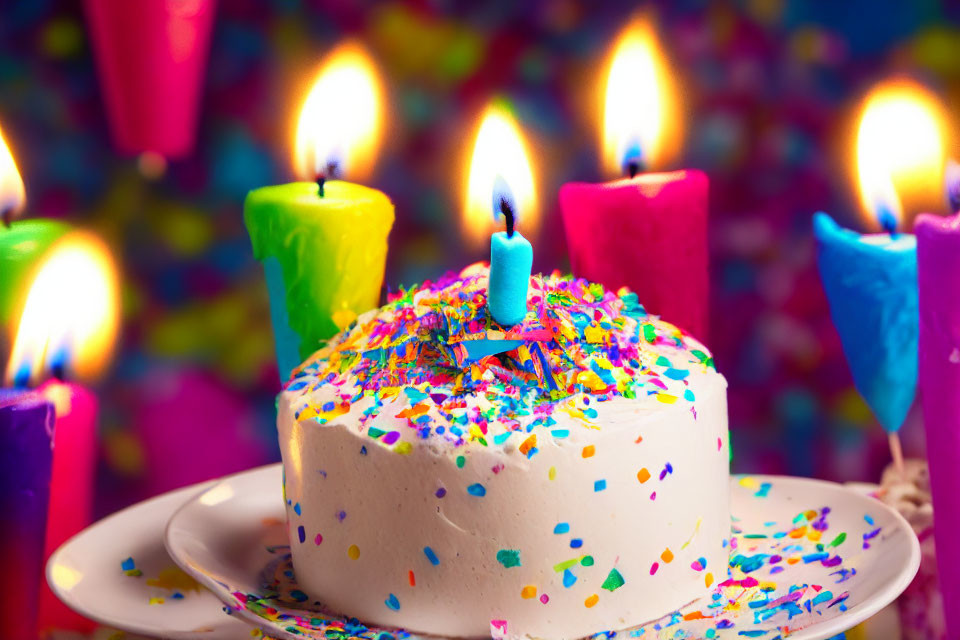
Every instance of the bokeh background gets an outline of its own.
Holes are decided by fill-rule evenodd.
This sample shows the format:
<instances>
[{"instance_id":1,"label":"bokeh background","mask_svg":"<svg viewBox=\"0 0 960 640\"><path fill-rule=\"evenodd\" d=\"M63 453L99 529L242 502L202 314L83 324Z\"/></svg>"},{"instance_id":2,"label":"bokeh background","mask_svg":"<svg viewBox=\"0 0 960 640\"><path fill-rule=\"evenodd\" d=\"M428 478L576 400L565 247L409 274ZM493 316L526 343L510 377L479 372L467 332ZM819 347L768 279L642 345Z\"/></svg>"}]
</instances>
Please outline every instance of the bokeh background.
<instances>
[{"instance_id":1,"label":"bokeh background","mask_svg":"<svg viewBox=\"0 0 960 640\"><path fill-rule=\"evenodd\" d=\"M100 231L113 245L123 269L124 329L112 372L98 384L102 405L98 512L105 513L149 494L278 459L274 422L274 394L279 389L263 274L253 258L242 220L242 202L248 189L292 179L292 130L301 102L324 53L346 36L362 40L378 61L389 95L390 117L373 184L391 196L397 208L385 284L394 289L484 257L459 236L465 154L481 110L491 95L510 100L534 148L544 225L536 239L536 269L568 269L555 196L563 181L599 179L597 88L601 61L616 34L640 5L634 2L490 1L476 3L221 0L202 100L199 142L193 155L164 167L112 150L80 2L5 2L0 28L0 122L26 182L29 215L67 218ZM884 435L854 390L814 266L811 214L824 209L855 230L864 228L852 181L851 138L857 102L874 82L903 73L936 91L951 114L960 114L960 4L930 1L681 0L656 4L665 46L684 89L686 139L677 166L702 168L711 178L712 350L728 381L735 470L810 475L839 480L876 480L889 455ZM922 426L915 410L902 431L907 455L923 454Z\"/></svg>"}]
</instances>

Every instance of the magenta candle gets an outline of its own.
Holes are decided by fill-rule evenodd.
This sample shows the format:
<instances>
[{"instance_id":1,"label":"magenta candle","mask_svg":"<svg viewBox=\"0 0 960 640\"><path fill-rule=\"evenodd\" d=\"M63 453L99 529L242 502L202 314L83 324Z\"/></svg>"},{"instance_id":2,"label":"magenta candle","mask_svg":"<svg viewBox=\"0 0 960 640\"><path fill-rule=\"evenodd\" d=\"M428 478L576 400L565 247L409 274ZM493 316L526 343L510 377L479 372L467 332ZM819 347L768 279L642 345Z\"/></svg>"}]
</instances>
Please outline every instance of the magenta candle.
<instances>
[{"instance_id":1,"label":"magenta candle","mask_svg":"<svg viewBox=\"0 0 960 640\"><path fill-rule=\"evenodd\" d=\"M919 291L919 383L921 391L934 513L934 531L939 578L947 626L947 638L960 637L960 542L957 535L960 530L960 401L960 215L945 218L923 213L917 219L916 224Z\"/></svg>"},{"instance_id":2,"label":"magenta candle","mask_svg":"<svg viewBox=\"0 0 960 640\"><path fill-rule=\"evenodd\" d=\"M94 393L79 384L50 380L38 389L55 406L56 426L44 554L45 561L62 544L88 526L92 522L97 448L97 425L98 403ZM91 631L95 625L90 621L78 615L57 599L45 583L41 593L39 621L41 631L52 628L79 631Z\"/></svg>"},{"instance_id":3,"label":"magenta candle","mask_svg":"<svg viewBox=\"0 0 960 640\"><path fill-rule=\"evenodd\" d=\"M173 158L191 153L195 141L200 100L215 11L215 0L85 0L84 4L92 46L114 143L122 152L133 153L149 151Z\"/></svg>"},{"instance_id":4,"label":"magenta candle","mask_svg":"<svg viewBox=\"0 0 960 640\"><path fill-rule=\"evenodd\" d=\"M611 288L628 287L635 292L646 309L702 339L707 339L709 286L708 279L707 214L708 180L705 174L695 169L665 173L648 173L602 184L572 183L561 186L559 200L573 273Z\"/></svg>"},{"instance_id":5,"label":"magenta candle","mask_svg":"<svg viewBox=\"0 0 960 640\"><path fill-rule=\"evenodd\" d=\"M666 166L677 154L682 141L682 106L675 82L676 72L670 68L650 15L640 16L625 26L612 49L602 94L601 163L610 176L619 174L623 178L600 184L572 183L561 187L559 201L573 273L614 290L626 285L637 294L645 309L705 341L708 337L708 317L707 176L698 170L687 170L659 173L643 173Z\"/></svg>"},{"instance_id":6,"label":"magenta candle","mask_svg":"<svg viewBox=\"0 0 960 640\"><path fill-rule=\"evenodd\" d=\"M54 408L40 393L0 388L0 561L5 577L0 582L0 618L3 622L3 637L18 640L37 639L37 611L40 588L43 581L44 543L53 452L54 424Z\"/></svg>"}]
</instances>

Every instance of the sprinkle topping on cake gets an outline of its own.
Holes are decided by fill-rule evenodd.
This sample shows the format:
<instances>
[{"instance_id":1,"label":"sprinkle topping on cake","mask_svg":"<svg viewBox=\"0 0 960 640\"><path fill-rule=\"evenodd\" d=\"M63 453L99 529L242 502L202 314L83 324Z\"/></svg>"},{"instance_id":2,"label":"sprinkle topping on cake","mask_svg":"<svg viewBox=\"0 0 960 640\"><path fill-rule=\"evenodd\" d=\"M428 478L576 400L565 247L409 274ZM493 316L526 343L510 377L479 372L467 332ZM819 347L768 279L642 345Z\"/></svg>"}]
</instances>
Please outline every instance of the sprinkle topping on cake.
<instances>
[{"instance_id":1,"label":"sprinkle topping on cake","mask_svg":"<svg viewBox=\"0 0 960 640\"><path fill-rule=\"evenodd\" d=\"M402 410L389 415L405 419L422 440L439 437L458 446L476 441L481 446L501 445L517 431L531 435L519 447L529 458L536 451L536 430L554 426L553 412L562 411L589 424L597 414L594 404L620 397L644 402L685 405L696 416L695 399L688 377L714 371L713 358L700 343L674 326L646 312L635 294L624 289L616 293L584 280L552 274L532 277L528 297L528 314L520 325L504 329L488 315L486 300L488 268L474 266L396 294L383 308L367 313L299 368L284 389L300 395L297 418L324 424L359 408L369 435L386 445L395 445L401 434L380 430L370 421L402 403ZM554 428L549 434L557 439L565 436Z\"/></svg>"}]
</instances>

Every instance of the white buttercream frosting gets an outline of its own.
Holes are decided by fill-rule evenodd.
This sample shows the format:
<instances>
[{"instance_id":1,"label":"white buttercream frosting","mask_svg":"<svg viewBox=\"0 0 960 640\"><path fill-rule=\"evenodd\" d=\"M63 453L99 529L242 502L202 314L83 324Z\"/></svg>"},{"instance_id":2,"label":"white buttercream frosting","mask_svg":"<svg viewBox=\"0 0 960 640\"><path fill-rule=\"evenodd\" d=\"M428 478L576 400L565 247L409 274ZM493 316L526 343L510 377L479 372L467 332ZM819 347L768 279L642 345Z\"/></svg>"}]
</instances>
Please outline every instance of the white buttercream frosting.
<instances>
[{"instance_id":1,"label":"white buttercream frosting","mask_svg":"<svg viewBox=\"0 0 960 640\"><path fill-rule=\"evenodd\" d=\"M280 397L278 421L293 560L299 584L314 599L365 622L444 636L574 638L644 623L705 594L709 585L726 577L729 528L726 386L704 347L669 324L645 313L631 294L614 295L588 283L549 276L532 278L528 319L508 332L491 323L483 307L486 271L476 269L407 292L386 307L366 315L305 364Z\"/></svg>"}]
</instances>

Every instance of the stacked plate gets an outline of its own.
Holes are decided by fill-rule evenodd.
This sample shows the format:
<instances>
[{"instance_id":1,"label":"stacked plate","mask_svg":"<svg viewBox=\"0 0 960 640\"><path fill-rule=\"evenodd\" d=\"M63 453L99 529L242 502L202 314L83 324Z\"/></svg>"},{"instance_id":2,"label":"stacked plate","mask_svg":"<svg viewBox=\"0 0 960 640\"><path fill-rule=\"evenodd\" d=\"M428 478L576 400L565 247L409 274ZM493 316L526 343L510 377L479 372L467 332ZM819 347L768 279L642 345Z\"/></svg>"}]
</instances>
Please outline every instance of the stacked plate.
<instances>
[{"instance_id":1,"label":"stacked plate","mask_svg":"<svg viewBox=\"0 0 960 640\"><path fill-rule=\"evenodd\" d=\"M360 621L325 611L322 605L299 589L290 563L279 465L270 465L219 480L178 490L125 509L93 525L60 548L48 561L47 577L55 593L74 610L107 626L142 635L173 639L235 640L250 637L389 640L419 637L401 630L367 627ZM720 583L712 594L665 617L620 635L675 640L789 637L793 640L827 639L850 628L891 602L907 587L919 567L920 553L916 537L901 516L864 492L817 480L770 476L744 476L731 479L733 529L729 579Z\"/></svg>"}]
</instances>

